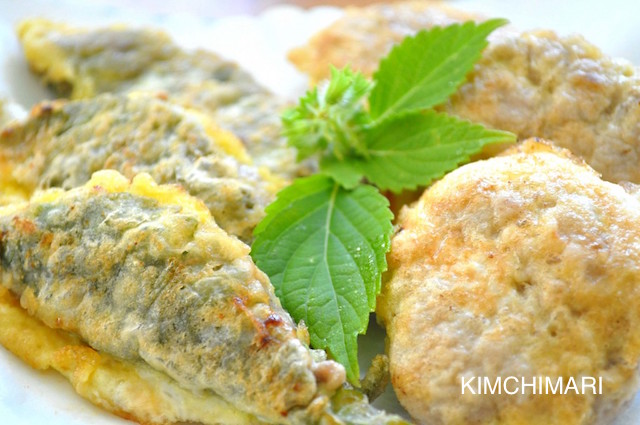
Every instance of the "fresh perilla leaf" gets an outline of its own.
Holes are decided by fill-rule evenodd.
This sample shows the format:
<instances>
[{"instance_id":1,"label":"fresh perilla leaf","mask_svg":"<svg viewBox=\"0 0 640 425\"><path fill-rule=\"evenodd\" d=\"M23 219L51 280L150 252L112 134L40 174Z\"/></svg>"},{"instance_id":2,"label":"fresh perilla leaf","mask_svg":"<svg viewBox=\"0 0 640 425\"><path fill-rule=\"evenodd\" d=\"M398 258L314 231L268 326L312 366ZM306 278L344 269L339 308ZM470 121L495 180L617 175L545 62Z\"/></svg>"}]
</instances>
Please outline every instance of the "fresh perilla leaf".
<instances>
[{"instance_id":1,"label":"fresh perilla leaf","mask_svg":"<svg viewBox=\"0 0 640 425\"><path fill-rule=\"evenodd\" d=\"M515 136L511 133L488 129L480 125L435 111L409 113L392 117L375 126L365 134L369 155L368 159L359 158L341 166L356 170L381 189L396 192L407 189L412 190L419 186L426 186L434 179L438 178L463 163L468 161L470 156L482 150L484 145L496 143L509 143L515 141Z\"/></svg>"},{"instance_id":2,"label":"fresh perilla leaf","mask_svg":"<svg viewBox=\"0 0 640 425\"><path fill-rule=\"evenodd\" d=\"M472 22L451 25L446 27L435 27L427 31L422 31L413 37L407 37L398 45L394 47L388 56L381 61L378 71L374 75L375 86L370 97L370 111L373 118L380 121L399 113L428 109L442 103L456 91L481 55L482 50L488 45L486 38L494 30L508 22L502 19L492 19L479 24Z\"/></svg>"},{"instance_id":3,"label":"fresh perilla leaf","mask_svg":"<svg viewBox=\"0 0 640 425\"><path fill-rule=\"evenodd\" d=\"M282 117L284 134L288 139L289 145L298 148L298 159L304 159L316 153L327 150L341 159L349 155L353 152L366 157L367 153L360 132L370 123L370 117L365 108L365 100L372 88L372 83L361 74L347 68L340 70L332 68L330 81L307 92L305 96L301 98L298 106L285 111Z\"/></svg>"},{"instance_id":4,"label":"fresh perilla leaf","mask_svg":"<svg viewBox=\"0 0 640 425\"><path fill-rule=\"evenodd\" d=\"M347 157L342 160L338 160L335 156L329 154L320 159L320 168L322 173L330 177L343 187L347 189L353 189L362 182L364 175L360 167L360 157Z\"/></svg>"},{"instance_id":5,"label":"fresh perilla leaf","mask_svg":"<svg viewBox=\"0 0 640 425\"><path fill-rule=\"evenodd\" d=\"M317 348L325 348L331 356L345 366L349 381L357 384L359 376L357 356L357 335L365 332L370 312L374 310L376 297L380 290L382 272L386 269L385 255L388 249L392 227L388 201L373 186L361 185L353 190L346 190L327 177L318 175L297 180L279 193L277 198L266 210L267 215L257 228L251 254L259 268L268 274L284 307L296 321L304 320L309 329L311 345Z\"/></svg>"}]
</instances>

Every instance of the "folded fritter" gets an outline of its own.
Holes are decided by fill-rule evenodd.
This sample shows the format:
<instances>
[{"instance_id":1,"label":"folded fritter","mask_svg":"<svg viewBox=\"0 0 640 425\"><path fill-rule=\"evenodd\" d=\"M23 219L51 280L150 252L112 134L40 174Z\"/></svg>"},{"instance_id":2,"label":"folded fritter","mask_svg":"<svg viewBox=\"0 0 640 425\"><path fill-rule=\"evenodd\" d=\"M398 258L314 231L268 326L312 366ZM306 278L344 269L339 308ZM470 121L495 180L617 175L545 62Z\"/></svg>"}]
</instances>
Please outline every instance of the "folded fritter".
<instances>
[{"instance_id":1,"label":"folded fritter","mask_svg":"<svg viewBox=\"0 0 640 425\"><path fill-rule=\"evenodd\" d=\"M77 384L112 410L153 423L193 420L208 423L226 423L228 417L234 422L315 423L329 403L329 397L344 381L344 368L333 361L314 361L311 351L297 338L295 323L281 307L266 276L251 261L248 246L223 232L214 222L205 206L176 187L156 186L148 174L138 175L131 181L114 171L101 171L85 185L67 192L57 188L36 194L29 203L14 204L0 208L0 266L2 285L19 298L21 306L51 329L60 329L72 335L53 339L54 358L38 360L70 373ZM158 396L162 402L173 403L166 418L157 404L136 406L126 397L139 385L153 386L158 385L157 393L137 396L142 400ZM131 374L133 380L112 382L119 374ZM7 304L4 294L2 314L8 318ZM47 357L53 347L45 345L42 356ZM88 377L97 366L101 374ZM7 328L0 331L10 341ZM190 411L190 404L204 411ZM96 388L102 379L108 386ZM90 347L81 347L80 340Z\"/></svg>"},{"instance_id":2,"label":"folded fritter","mask_svg":"<svg viewBox=\"0 0 640 425\"><path fill-rule=\"evenodd\" d=\"M492 36L490 44L467 81L442 109L458 116L493 127L514 132L522 139L529 137L544 137L582 157L607 180L615 182L626 181L640 183L640 72L629 64L606 57L596 48L577 36L562 38L551 32L535 32L520 34L501 29ZM316 81L329 75L329 63L341 68L347 64L368 74L375 70L380 59L405 36L435 25L444 25L475 18L436 3L416 1L349 9L343 17L313 37L308 45L291 52L290 59Z\"/></svg>"},{"instance_id":3,"label":"folded fritter","mask_svg":"<svg viewBox=\"0 0 640 425\"><path fill-rule=\"evenodd\" d=\"M261 87L251 76L236 65L204 50L186 51L176 46L166 34L160 31L127 28L120 26L92 30L75 28L41 19L31 19L21 23L18 28L18 34L30 66L61 96L76 99L88 98L103 93L128 93L134 91L165 92L172 101L203 111L225 128L240 136L254 162L271 170L274 174L289 178L310 173L310 164L296 164L295 150L286 146L286 140L280 136L279 114L287 103Z\"/></svg>"},{"instance_id":4,"label":"folded fritter","mask_svg":"<svg viewBox=\"0 0 640 425\"><path fill-rule=\"evenodd\" d=\"M253 229L264 215L264 208L271 202L282 183L249 163L242 145L230 134L215 127L206 117L147 94L117 96L105 94L94 98L78 101L57 101L41 104L34 108L28 120L10 125L0 135L0 168L7 170L0 179L3 186L17 188L27 198L36 189L59 187L67 189L83 185L95 171L114 168L130 178L141 172L148 172L158 183L179 183L191 194L203 200L220 226L226 231L247 242L251 241Z\"/></svg>"},{"instance_id":5,"label":"folded fritter","mask_svg":"<svg viewBox=\"0 0 640 425\"><path fill-rule=\"evenodd\" d=\"M0 286L0 344L38 370L54 369L70 381L76 392L96 405L123 417L145 424L162 424L186 421L196 421L206 424L241 425L265 423L248 413L239 410L220 397L210 392L205 394L192 392L177 385L175 381L166 374L155 370L143 362L121 360L103 352L98 352L88 346L78 336L59 329L52 329L39 320L31 316L21 307L18 299L6 287Z\"/></svg>"},{"instance_id":6,"label":"folded fritter","mask_svg":"<svg viewBox=\"0 0 640 425\"><path fill-rule=\"evenodd\" d=\"M451 173L428 189L416 204L401 211L389 257L389 266L378 311L388 331L391 378L400 402L418 422L428 424L603 424L636 392L640 352L640 200L618 185L603 181L589 166L558 149L530 141L508 155L466 165ZM533 396L531 386L513 395L486 392L473 393L485 376L493 387L497 378L525 378L528 383L549 377L555 386L560 376L566 384L572 376L579 384L582 377L602 378L602 395L596 395L588 388L583 396L572 391L554 395L544 389ZM463 378L474 384L462 394Z\"/></svg>"}]
</instances>

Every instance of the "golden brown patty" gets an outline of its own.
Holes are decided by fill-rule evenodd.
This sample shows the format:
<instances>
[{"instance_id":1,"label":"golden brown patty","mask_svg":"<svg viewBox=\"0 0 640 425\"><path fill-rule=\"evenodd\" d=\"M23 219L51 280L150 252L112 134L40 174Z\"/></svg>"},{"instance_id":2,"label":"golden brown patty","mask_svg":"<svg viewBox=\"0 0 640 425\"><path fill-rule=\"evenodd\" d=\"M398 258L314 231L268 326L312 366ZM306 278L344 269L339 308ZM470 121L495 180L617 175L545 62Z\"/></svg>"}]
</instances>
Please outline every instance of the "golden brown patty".
<instances>
[{"instance_id":1,"label":"golden brown patty","mask_svg":"<svg viewBox=\"0 0 640 425\"><path fill-rule=\"evenodd\" d=\"M401 404L422 424L601 424L636 392L640 350L640 201L617 185L602 181L592 169L564 152L530 141L510 154L466 165L451 173L427 190L416 204L401 211L389 258L390 264L378 310L388 332L392 381ZM489 377L492 386L497 378L524 377L530 382L533 377L565 378L603 377L602 395L550 394L522 395L462 393L462 379Z\"/></svg>"},{"instance_id":2,"label":"golden brown patty","mask_svg":"<svg viewBox=\"0 0 640 425\"><path fill-rule=\"evenodd\" d=\"M422 29L437 25L443 26L467 20L478 19L476 15L457 10L435 1L406 1L389 4L381 3L362 8L352 7L347 8L343 17L313 36L306 45L293 49L289 54L289 59L302 71L309 75L314 83L329 77L329 63L339 67L348 65L370 76L377 69L379 60L387 54L393 46L405 37Z\"/></svg>"}]
</instances>

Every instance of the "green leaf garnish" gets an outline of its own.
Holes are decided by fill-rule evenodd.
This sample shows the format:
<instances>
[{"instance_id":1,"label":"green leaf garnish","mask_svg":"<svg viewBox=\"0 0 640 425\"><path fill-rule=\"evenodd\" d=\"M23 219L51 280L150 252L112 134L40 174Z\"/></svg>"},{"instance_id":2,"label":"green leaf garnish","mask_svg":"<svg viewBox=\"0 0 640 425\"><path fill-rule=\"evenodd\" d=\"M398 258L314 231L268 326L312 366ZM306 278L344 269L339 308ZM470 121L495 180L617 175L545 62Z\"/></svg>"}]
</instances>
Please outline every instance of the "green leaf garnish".
<instances>
[{"instance_id":1,"label":"green leaf garnish","mask_svg":"<svg viewBox=\"0 0 640 425\"><path fill-rule=\"evenodd\" d=\"M460 164L469 160L470 155L480 151L483 146L493 143L515 141L515 137L512 133L488 129L480 125L451 116L433 111L426 111L395 116L382 122L366 134L367 142L370 158L366 160L357 159L353 166L369 180L381 189L396 192L428 185L432 180L440 177Z\"/></svg>"},{"instance_id":2,"label":"green leaf garnish","mask_svg":"<svg viewBox=\"0 0 640 425\"><path fill-rule=\"evenodd\" d=\"M317 152L321 152L328 148L339 158L343 158L354 152L364 156L368 155L360 133L369 123L370 118L363 101L372 89L372 84L362 74L352 71L348 68L338 70L331 67L331 79L329 83L313 89L300 99L299 106L285 111L282 117L284 134L288 139L289 145L297 148L299 160L307 158Z\"/></svg>"},{"instance_id":3,"label":"green leaf garnish","mask_svg":"<svg viewBox=\"0 0 640 425\"><path fill-rule=\"evenodd\" d=\"M324 174L330 177L343 187L347 189L352 189L359 185L364 175L360 167L359 157L348 157L343 160L338 159L332 155L327 155L320 159L320 168Z\"/></svg>"},{"instance_id":4,"label":"green leaf garnish","mask_svg":"<svg viewBox=\"0 0 640 425\"><path fill-rule=\"evenodd\" d=\"M312 346L327 349L333 358L345 366L350 382L357 382L359 375L357 356L357 335L366 331L369 313L374 310L376 297L380 290L381 274L386 268L385 254L389 246L392 216L387 199L371 186L362 185L353 190L346 190L329 178L321 175L295 180L292 185L280 192L276 200L266 210L268 219L258 226L252 249L252 256L259 268L268 274L285 309L298 320L304 320L308 327Z\"/></svg>"},{"instance_id":5,"label":"green leaf garnish","mask_svg":"<svg viewBox=\"0 0 640 425\"><path fill-rule=\"evenodd\" d=\"M393 49L387 57L381 61L378 71L374 75L375 86L370 97L370 110L373 117L381 120L397 113L427 109L442 103L455 92L480 56L482 51L487 45L486 37L494 30L507 22L502 19L494 19L479 24L472 22L451 25L443 28L435 26L432 30L419 32L416 36L407 38Z\"/></svg>"},{"instance_id":6,"label":"green leaf garnish","mask_svg":"<svg viewBox=\"0 0 640 425\"><path fill-rule=\"evenodd\" d=\"M446 100L463 81L484 48L489 33L507 21L491 20L480 24L468 23L421 32L399 44L381 64L373 83L357 72L332 68L330 81L311 90L301 99L298 106L285 112L282 117L284 133L290 145L298 148L298 159L318 156L320 175L297 180L278 194L276 201L266 209L266 216L256 229L252 255L258 266L269 276L284 307L297 321L304 320L308 327L312 347L326 349L333 358L345 366L349 382L358 386L357 335L366 330L370 312L374 310L376 297L380 291L381 273L387 268L385 256L389 247L392 214L378 189L399 191L427 184L463 163L489 143L514 142L514 134L483 127L430 109Z\"/></svg>"}]
</instances>

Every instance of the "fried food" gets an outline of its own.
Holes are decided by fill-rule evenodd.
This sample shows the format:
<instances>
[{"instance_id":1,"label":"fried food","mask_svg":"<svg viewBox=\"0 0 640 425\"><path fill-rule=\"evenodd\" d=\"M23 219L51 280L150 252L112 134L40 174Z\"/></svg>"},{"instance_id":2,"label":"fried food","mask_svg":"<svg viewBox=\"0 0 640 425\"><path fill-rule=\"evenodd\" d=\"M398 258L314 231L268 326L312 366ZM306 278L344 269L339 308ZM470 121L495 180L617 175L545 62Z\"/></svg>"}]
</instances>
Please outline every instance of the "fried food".
<instances>
[{"instance_id":1,"label":"fried food","mask_svg":"<svg viewBox=\"0 0 640 425\"><path fill-rule=\"evenodd\" d=\"M2 285L18 298L22 307L50 329L63 331L54 339L41 338L46 349L22 353L32 364L56 367L102 405L145 422L164 423L183 419L222 424L230 417L236 423L274 422L279 423L313 423L329 404L329 396L344 382L344 368L333 361L314 361L312 354L297 337L295 323L280 305L266 276L250 261L249 247L217 227L204 204L173 186L157 186L147 174L138 175L131 181L114 171L101 171L82 187L67 191L53 189L35 194L29 203L14 204L0 208L0 266ZM2 327L3 345L24 350L21 337ZM10 305L3 293L3 316L12 315ZM167 417L157 405L171 402ZM140 390L159 384L150 394L135 394ZM135 405L149 397L152 405ZM133 377L122 382L116 378Z\"/></svg>"},{"instance_id":2,"label":"fried food","mask_svg":"<svg viewBox=\"0 0 640 425\"><path fill-rule=\"evenodd\" d=\"M608 58L595 47L578 36L561 38L549 31L530 32L520 34L502 28L490 37L491 42L466 82L441 110L495 128L514 132L522 139L533 137L546 138L580 156L607 180L614 182L628 181L640 183L640 90L640 72L628 63ZM291 52L290 59L315 81L328 76L330 64L340 67L350 64L353 68L371 75L382 57L405 36L424 28L478 18L431 2L400 2L389 5L375 5L361 9L349 9L344 17L314 36L307 45Z\"/></svg>"},{"instance_id":3,"label":"fried food","mask_svg":"<svg viewBox=\"0 0 640 425\"><path fill-rule=\"evenodd\" d=\"M3 325L0 329L0 344L37 370L53 369L69 380L76 392L93 403L124 418L146 424L171 423L182 421L196 421L206 424L243 425L263 423L250 414L240 411L220 397L210 392L204 395L195 393L180 387L166 374L159 372L142 362L123 361L105 353L98 352L88 346L77 336L62 330L50 328L39 320L31 316L21 307L18 299L4 286L0 286L0 319Z\"/></svg>"},{"instance_id":4,"label":"fried food","mask_svg":"<svg viewBox=\"0 0 640 425\"><path fill-rule=\"evenodd\" d=\"M389 267L377 311L388 331L391 378L400 402L420 424L604 424L636 392L640 353L640 199L619 186L601 180L595 171L565 151L530 141L506 155L466 165L452 172L424 192L417 204L402 209L389 256ZM568 393L532 395L532 387L517 395L462 392L462 379L489 377L492 386L496 377L525 377L530 384L533 377L565 378L602 377L602 395Z\"/></svg>"},{"instance_id":5,"label":"fried food","mask_svg":"<svg viewBox=\"0 0 640 425\"><path fill-rule=\"evenodd\" d=\"M379 3L364 7L347 7L344 15L325 29L314 35L305 46L298 47L290 51L289 58L298 69L309 75L314 84L329 77L329 64L340 68L347 65L367 75L371 75L377 70L380 59L386 56L393 46L401 41L407 36L435 25L444 26L468 20L477 20L479 16L451 8L439 1L402 1L389 4Z\"/></svg>"},{"instance_id":6,"label":"fried food","mask_svg":"<svg viewBox=\"0 0 640 425\"><path fill-rule=\"evenodd\" d=\"M0 168L6 171L0 177L0 184L27 199L34 190L55 187L69 189L83 185L95 171L114 168L130 178L141 172L148 172L158 183L179 183L192 195L204 201L218 224L226 231L247 242L251 241L253 229L264 215L264 208L274 199L275 192L285 183L251 164L240 142L231 134L218 128L204 116L148 94L114 95L107 94L85 100L46 102L35 107L27 121L9 125L0 135Z\"/></svg>"},{"instance_id":7,"label":"fried food","mask_svg":"<svg viewBox=\"0 0 640 425\"><path fill-rule=\"evenodd\" d=\"M144 29L133 29L122 26L91 30L75 28L41 19L29 19L18 25L18 34L29 64L59 96L82 99L105 93L127 93L140 91L163 92L172 100L188 108L198 109L220 124L224 128L240 136L254 162L259 166L267 167L273 173L288 179L311 172L311 164L296 164L296 151L286 145L286 140L280 136L280 113L286 105L286 101L270 93L262 87L244 70L208 51L186 51L178 47L164 32Z\"/></svg>"}]
</instances>

